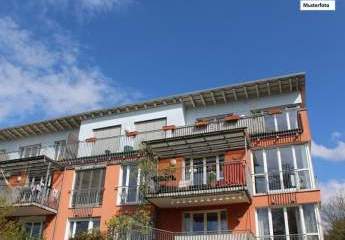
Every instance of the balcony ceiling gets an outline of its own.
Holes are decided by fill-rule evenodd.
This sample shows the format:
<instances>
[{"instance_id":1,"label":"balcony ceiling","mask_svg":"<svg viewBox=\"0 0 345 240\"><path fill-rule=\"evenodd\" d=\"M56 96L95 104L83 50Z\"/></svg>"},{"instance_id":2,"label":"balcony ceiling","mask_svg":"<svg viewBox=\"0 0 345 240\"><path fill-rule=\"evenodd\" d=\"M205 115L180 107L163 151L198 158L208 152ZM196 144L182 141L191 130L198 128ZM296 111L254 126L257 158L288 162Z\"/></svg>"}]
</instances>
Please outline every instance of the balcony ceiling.
<instances>
[{"instance_id":1,"label":"balcony ceiling","mask_svg":"<svg viewBox=\"0 0 345 240\"><path fill-rule=\"evenodd\" d=\"M236 129L233 129L217 131L206 133L198 133L190 135L184 136L167 138L143 142L148 146L150 150L154 154L160 158L165 158L181 156L188 156L203 155L211 153L218 153L236 149L241 149L245 148L247 140L245 133L244 128L240 128Z\"/></svg>"},{"instance_id":2,"label":"balcony ceiling","mask_svg":"<svg viewBox=\"0 0 345 240\"><path fill-rule=\"evenodd\" d=\"M13 211L8 215L13 217L18 216L41 216L52 215L57 213L57 210L47 207L41 204L35 203L24 203L22 204L14 204L13 207L14 205Z\"/></svg>"},{"instance_id":3,"label":"balcony ceiling","mask_svg":"<svg viewBox=\"0 0 345 240\"><path fill-rule=\"evenodd\" d=\"M78 129L82 121L101 117L155 108L168 105L183 104L186 108L190 108L234 102L247 99L280 94L296 91L304 91L305 77L305 73L296 73L289 75L281 76L263 79L234 85L230 85L172 96L150 100L144 102L115 107L82 113L65 117L8 128L0 129L0 141L12 140L32 136L63 131L69 130Z\"/></svg>"},{"instance_id":4,"label":"balcony ceiling","mask_svg":"<svg viewBox=\"0 0 345 240\"><path fill-rule=\"evenodd\" d=\"M189 198L183 195L174 194L176 195L170 194L167 196L163 196L156 197L152 196L148 198L149 202L160 208L179 208L188 207L205 206L222 205L240 203L249 203L250 200L246 191L233 191L235 192L219 193L213 192L212 195L206 193L202 194L195 195L190 194Z\"/></svg>"}]
</instances>

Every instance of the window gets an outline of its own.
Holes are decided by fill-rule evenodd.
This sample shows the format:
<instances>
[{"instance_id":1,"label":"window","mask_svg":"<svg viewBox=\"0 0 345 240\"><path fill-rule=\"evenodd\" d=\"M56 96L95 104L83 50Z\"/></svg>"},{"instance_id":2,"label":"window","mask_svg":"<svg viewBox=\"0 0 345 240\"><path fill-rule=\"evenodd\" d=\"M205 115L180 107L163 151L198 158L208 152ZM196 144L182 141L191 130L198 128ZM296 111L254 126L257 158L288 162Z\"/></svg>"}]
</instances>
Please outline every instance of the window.
<instances>
[{"instance_id":1,"label":"window","mask_svg":"<svg viewBox=\"0 0 345 240\"><path fill-rule=\"evenodd\" d=\"M183 227L185 232L194 233L198 233L202 234L208 232L219 232L226 231L228 230L227 217L227 213L224 209L220 211L216 211L196 212L185 212L183 215Z\"/></svg>"},{"instance_id":2,"label":"window","mask_svg":"<svg viewBox=\"0 0 345 240\"><path fill-rule=\"evenodd\" d=\"M184 164L184 172L183 170L184 175L183 177L185 181L189 181L191 185L197 185L210 184L211 182L219 180L224 178L224 158L223 154L218 156L211 156L200 158L191 158L185 159Z\"/></svg>"},{"instance_id":3,"label":"window","mask_svg":"<svg viewBox=\"0 0 345 240\"><path fill-rule=\"evenodd\" d=\"M100 219L98 218L93 218L89 219L80 219L70 220L69 223L70 227L69 232L69 237L72 238L76 236L81 233L90 231L95 230L99 230L100 226Z\"/></svg>"},{"instance_id":4,"label":"window","mask_svg":"<svg viewBox=\"0 0 345 240\"><path fill-rule=\"evenodd\" d=\"M149 120L147 121L135 122L135 128L139 133L143 133L144 134L139 134L136 138L136 144L138 145L144 140L151 140L156 139L165 138L165 133L164 131L160 131L164 125L165 127L166 125L166 118L161 118L159 119Z\"/></svg>"},{"instance_id":5,"label":"window","mask_svg":"<svg viewBox=\"0 0 345 240\"><path fill-rule=\"evenodd\" d=\"M122 177L121 182L122 186L119 189L119 194L120 204L126 204L137 203L142 200L139 189L140 179L140 169L138 169L137 165L132 164L130 165L123 165L122 168Z\"/></svg>"},{"instance_id":6,"label":"window","mask_svg":"<svg viewBox=\"0 0 345 240\"><path fill-rule=\"evenodd\" d=\"M264 124L265 132L278 132L296 129L298 129L298 119L297 110L295 109L288 109L290 110L285 110L284 112L276 114L265 114L264 117Z\"/></svg>"},{"instance_id":7,"label":"window","mask_svg":"<svg viewBox=\"0 0 345 240\"><path fill-rule=\"evenodd\" d=\"M43 223L41 222L27 222L24 224L25 230L25 231L28 236L29 237L33 239L40 239L42 234Z\"/></svg>"},{"instance_id":8,"label":"window","mask_svg":"<svg viewBox=\"0 0 345 240\"><path fill-rule=\"evenodd\" d=\"M113 126L109 127L96 129L93 130L96 140L93 146L92 147L92 155L99 155L106 154L115 153L120 151L120 144L121 126Z\"/></svg>"},{"instance_id":9,"label":"window","mask_svg":"<svg viewBox=\"0 0 345 240\"><path fill-rule=\"evenodd\" d=\"M63 160L65 156L66 146L66 140L59 140L61 141L56 141L54 145L55 154L54 157L55 160Z\"/></svg>"},{"instance_id":10,"label":"window","mask_svg":"<svg viewBox=\"0 0 345 240\"><path fill-rule=\"evenodd\" d=\"M22 158L38 156L40 155L40 151L41 145L39 144L35 144L37 145L33 145L20 147L20 158Z\"/></svg>"},{"instance_id":11,"label":"window","mask_svg":"<svg viewBox=\"0 0 345 240\"><path fill-rule=\"evenodd\" d=\"M284 147L261 150L257 150L252 153L255 185L255 193L265 193L268 191L277 191L287 189L308 189L312 188L311 173L309 166L309 161L306 145L292 145Z\"/></svg>"},{"instance_id":12,"label":"window","mask_svg":"<svg viewBox=\"0 0 345 240\"><path fill-rule=\"evenodd\" d=\"M76 171L76 175L73 193L72 197L72 207L84 206L86 205L97 206L102 203L103 191L105 172L105 168L94 168L96 169L78 170Z\"/></svg>"},{"instance_id":13,"label":"window","mask_svg":"<svg viewBox=\"0 0 345 240\"><path fill-rule=\"evenodd\" d=\"M257 216L257 232L260 240L267 239L288 239L284 236L294 235L292 236L307 235L307 239L318 239L318 225L316 219L316 210L314 205L310 204L305 204L307 205L302 205L293 207L275 208L261 208L256 210ZM269 237L272 236L273 238Z\"/></svg>"}]
</instances>

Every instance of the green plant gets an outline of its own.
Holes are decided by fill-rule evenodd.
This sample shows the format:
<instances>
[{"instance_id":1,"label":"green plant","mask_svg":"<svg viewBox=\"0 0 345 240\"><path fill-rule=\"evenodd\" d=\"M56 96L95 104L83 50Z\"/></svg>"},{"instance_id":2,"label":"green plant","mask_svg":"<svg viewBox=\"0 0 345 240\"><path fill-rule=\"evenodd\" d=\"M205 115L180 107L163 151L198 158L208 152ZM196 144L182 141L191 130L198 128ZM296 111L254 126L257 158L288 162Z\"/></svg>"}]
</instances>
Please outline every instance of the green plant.
<instances>
[{"instance_id":1,"label":"green plant","mask_svg":"<svg viewBox=\"0 0 345 240\"><path fill-rule=\"evenodd\" d=\"M0 197L0 239L11 240L26 240L27 238L26 234L23 229L21 225L15 221L8 219L8 215L13 211L13 207L7 202L5 198Z\"/></svg>"},{"instance_id":2,"label":"green plant","mask_svg":"<svg viewBox=\"0 0 345 240\"><path fill-rule=\"evenodd\" d=\"M145 231L145 227L152 226L151 207L147 203L144 198L148 191L151 186L153 180L156 175L157 177L157 163L158 159L154 157L149 150L144 146L142 146L140 152L140 158L137 163L137 166L140 171L139 192L139 196L142 196L142 200L136 205L132 211L126 212L116 216L113 216L107 223L108 230L109 230L111 235L114 235L114 233L123 233L129 231L137 226L142 226L141 231Z\"/></svg>"},{"instance_id":3,"label":"green plant","mask_svg":"<svg viewBox=\"0 0 345 240\"><path fill-rule=\"evenodd\" d=\"M91 232L83 232L79 234L72 238L69 239L71 240L105 240L107 236L99 231L93 231Z\"/></svg>"}]
</instances>

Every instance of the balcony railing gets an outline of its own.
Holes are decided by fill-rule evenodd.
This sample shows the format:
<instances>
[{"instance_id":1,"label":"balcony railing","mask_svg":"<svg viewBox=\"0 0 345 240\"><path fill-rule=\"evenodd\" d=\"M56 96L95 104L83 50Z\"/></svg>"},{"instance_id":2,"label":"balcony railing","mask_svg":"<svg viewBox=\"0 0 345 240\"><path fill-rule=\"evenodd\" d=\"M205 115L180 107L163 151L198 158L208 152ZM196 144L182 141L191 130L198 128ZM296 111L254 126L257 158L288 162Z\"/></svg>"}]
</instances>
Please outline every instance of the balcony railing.
<instances>
[{"instance_id":1,"label":"balcony railing","mask_svg":"<svg viewBox=\"0 0 345 240\"><path fill-rule=\"evenodd\" d=\"M9 203L14 206L21 206L33 204L36 204L51 208L52 209L57 210L59 197L59 192L49 189L41 188L43 189L38 190L32 187L14 187L10 188L6 186L1 188L0 192L0 196L4 197L7 201Z\"/></svg>"},{"instance_id":2,"label":"balcony railing","mask_svg":"<svg viewBox=\"0 0 345 240\"><path fill-rule=\"evenodd\" d=\"M255 186L255 193L271 193L292 192L302 190L306 190L315 188L315 179L313 182L309 169L301 169L299 170L293 169L289 170L277 171L270 171L269 173L255 174L253 175Z\"/></svg>"},{"instance_id":3,"label":"balcony railing","mask_svg":"<svg viewBox=\"0 0 345 240\"><path fill-rule=\"evenodd\" d=\"M248 117L242 117L235 121L226 121L224 120L210 121L203 126L199 126L193 125L177 127L169 130L165 130L161 129L152 131L140 132L130 135L122 135L108 138L96 139L91 139L68 144L65 146L42 146L32 154L23 154L23 151L19 151L0 153L0 161L31 157L42 155L46 156L54 160L69 160L87 157L105 155L112 155L118 153L130 153L141 148L143 142L162 139L181 137L197 135L219 131L245 128L249 136L254 137L268 137L279 134L282 135L292 135L302 130L301 122L299 118L298 110L285 111L281 113L273 114L260 115Z\"/></svg>"},{"instance_id":4,"label":"balcony railing","mask_svg":"<svg viewBox=\"0 0 345 240\"><path fill-rule=\"evenodd\" d=\"M129 204L137 204L143 201L144 199L144 195L141 191L140 186L120 186L122 187L117 187L116 189L118 193L118 196L117 196L119 200L118 204L124 205Z\"/></svg>"},{"instance_id":5,"label":"balcony railing","mask_svg":"<svg viewBox=\"0 0 345 240\"><path fill-rule=\"evenodd\" d=\"M72 203L71 207L73 208L88 207L97 207L101 205L102 205L103 198L103 194L104 190L103 189L95 188L91 188L89 189L73 190L72 193Z\"/></svg>"},{"instance_id":6,"label":"balcony railing","mask_svg":"<svg viewBox=\"0 0 345 240\"><path fill-rule=\"evenodd\" d=\"M235 162L199 165L193 167L189 166L181 168L170 168L159 171L157 175L152 178L152 184L148 195L151 196L162 195L166 196L183 195L203 193L214 193L228 191L232 191L247 190L247 184L246 169L243 161L237 161Z\"/></svg>"},{"instance_id":7,"label":"balcony railing","mask_svg":"<svg viewBox=\"0 0 345 240\"><path fill-rule=\"evenodd\" d=\"M321 238L317 235L313 234L292 234L288 235L283 235L265 236L259 236L254 239L258 240L318 240Z\"/></svg>"},{"instance_id":8,"label":"balcony railing","mask_svg":"<svg viewBox=\"0 0 345 240\"><path fill-rule=\"evenodd\" d=\"M128 230L120 231L112 233L110 238L113 240L253 240L255 239L251 233L245 231L235 232L224 230L217 231L195 232L194 233L188 232L175 232L167 231L155 228L143 227L139 227L141 228L136 228Z\"/></svg>"}]
</instances>

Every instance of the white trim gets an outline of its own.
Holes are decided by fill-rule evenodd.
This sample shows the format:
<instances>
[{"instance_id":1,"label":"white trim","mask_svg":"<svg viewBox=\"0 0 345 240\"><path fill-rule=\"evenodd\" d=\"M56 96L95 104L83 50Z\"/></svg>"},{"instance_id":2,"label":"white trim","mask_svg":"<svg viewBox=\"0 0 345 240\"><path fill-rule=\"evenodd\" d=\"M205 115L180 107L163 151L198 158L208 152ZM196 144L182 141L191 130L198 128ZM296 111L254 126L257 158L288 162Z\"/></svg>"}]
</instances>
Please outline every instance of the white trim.
<instances>
[{"instance_id":1,"label":"white trim","mask_svg":"<svg viewBox=\"0 0 345 240\"><path fill-rule=\"evenodd\" d=\"M67 224L67 236L66 234L65 239L67 239L71 237L74 237L76 232L76 222L88 222L88 230L89 232L93 229L95 220L96 221L101 221L101 218L99 217L94 217L90 218L72 218L68 219ZM72 232L70 232L70 227L72 223Z\"/></svg>"}]
</instances>

